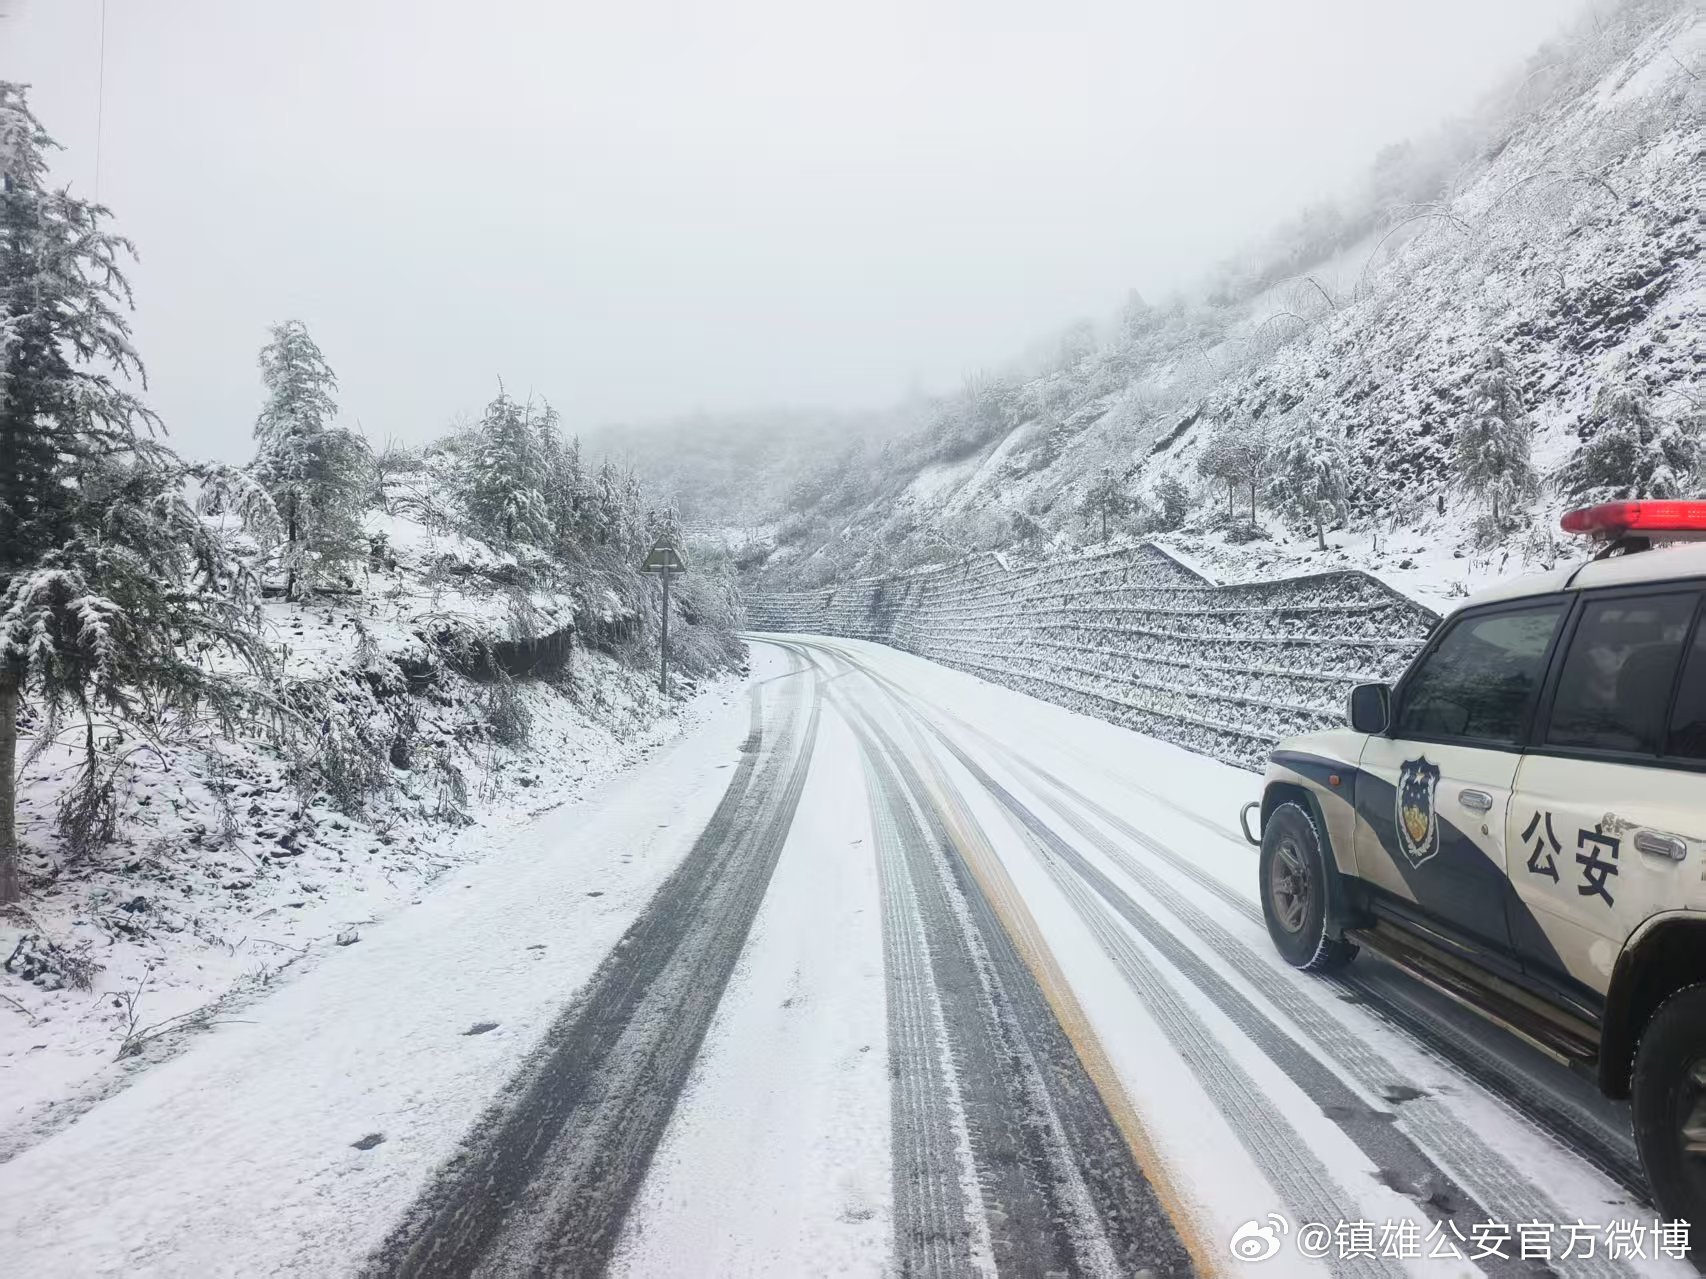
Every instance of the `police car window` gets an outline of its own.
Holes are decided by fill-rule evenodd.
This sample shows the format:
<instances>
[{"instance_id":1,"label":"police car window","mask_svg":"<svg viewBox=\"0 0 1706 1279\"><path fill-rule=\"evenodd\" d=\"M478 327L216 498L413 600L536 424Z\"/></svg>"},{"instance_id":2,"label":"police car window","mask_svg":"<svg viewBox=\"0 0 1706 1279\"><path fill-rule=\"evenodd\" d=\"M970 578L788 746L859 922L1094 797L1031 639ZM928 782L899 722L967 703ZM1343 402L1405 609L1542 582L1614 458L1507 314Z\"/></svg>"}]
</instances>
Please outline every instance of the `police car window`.
<instances>
[{"instance_id":1,"label":"police car window","mask_svg":"<svg viewBox=\"0 0 1706 1279\"><path fill-rule=\"evenodd\" d=\"M1667 755L1706 760L1706 619L1697 629L1687 660L1672 717Z\"/></svg>"},{"instance_id":2,"label":"police car window","mask_svg":"<svg viewBox=\"0 0 1706 1279\"><path fill-rule=\"evenodd\" d=\"M1550 745L1647 754L1659 753L1682 646L1699 597L1689 593L1587 601L1567 652L1555 694L1546 741Z\"/></svg>"},{"instance_id":3,"label":"police car window","mask_svg":"<svg viewBox=\"0 0 1706 1279\"><path fill-rule=\"evenodd\" d=\"M1498 745L1515 744L1543 677L1545 657L1564 609L1561 602L1550 603L1464 620L1455 625L1407 681L1395 725L1395 735L1462 738Z\"/></svg>"}]
</instances>

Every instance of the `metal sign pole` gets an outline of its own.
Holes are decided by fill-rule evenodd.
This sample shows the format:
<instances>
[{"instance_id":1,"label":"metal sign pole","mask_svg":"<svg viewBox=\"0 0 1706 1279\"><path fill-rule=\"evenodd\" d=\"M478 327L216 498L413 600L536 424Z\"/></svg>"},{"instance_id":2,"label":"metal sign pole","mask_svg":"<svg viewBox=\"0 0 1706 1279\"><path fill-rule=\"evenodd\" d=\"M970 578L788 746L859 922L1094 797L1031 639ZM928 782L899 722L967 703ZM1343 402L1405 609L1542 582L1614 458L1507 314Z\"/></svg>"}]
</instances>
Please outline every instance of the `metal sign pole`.
<instances>
[{"instance_id":1,"label":"metal sign pole","mask_svg":"<svg viewBox=\"0 0 1706 1279\"><path fill-rule=\"evenodd\" d=\"M670 578L673 572L685 573L688 569L686 558L670 536L659 537L642 562L641 572L660 575L662 579L662 606L660 630L660 651L659 684L660 693L667 696L669 692L668 655L669 593Z\"/></svg>"},{"instance_id":2,"label":"metal sign pole","mask_svg":"<svg viewBox=\"0 0 1706 1279\"><path fill-rule=\"evenodd\" d=\"M668 633L670 572L667 567L661 572L662 584L662 616L660 642L660 692L667 697L669 691L668 682Z\"/></svg>"}]
</instances>

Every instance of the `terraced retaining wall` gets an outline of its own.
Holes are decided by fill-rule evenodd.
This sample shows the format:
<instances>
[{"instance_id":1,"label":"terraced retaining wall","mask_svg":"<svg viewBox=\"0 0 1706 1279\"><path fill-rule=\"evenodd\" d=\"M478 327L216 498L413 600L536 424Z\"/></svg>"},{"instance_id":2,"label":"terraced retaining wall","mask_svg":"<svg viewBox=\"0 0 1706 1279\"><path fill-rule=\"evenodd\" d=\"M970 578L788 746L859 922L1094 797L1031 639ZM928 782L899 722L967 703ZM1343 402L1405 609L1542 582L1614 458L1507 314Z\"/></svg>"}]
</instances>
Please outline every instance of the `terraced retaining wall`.
<instances>
[{"instance_id":1,"label":"terraced retaining wall","mask_svg":"<svg viewBox=\"0 0 1706 1279\"><path fill-rule=\"evenodd\" d=\"M1438 616L1360 571L1342 571L1275 581L1218 586L1155 546L1144 544L1008 570L991 555L927 572L863 580L811 592L754 594L746 600L751 629L857 638L885 643L1006 686L1248 768L1260 769L1272 744L1283 736L1343 724L1345 694L1354 682L1396 679L1422 643Z\"/></svg>"}]
</instances>

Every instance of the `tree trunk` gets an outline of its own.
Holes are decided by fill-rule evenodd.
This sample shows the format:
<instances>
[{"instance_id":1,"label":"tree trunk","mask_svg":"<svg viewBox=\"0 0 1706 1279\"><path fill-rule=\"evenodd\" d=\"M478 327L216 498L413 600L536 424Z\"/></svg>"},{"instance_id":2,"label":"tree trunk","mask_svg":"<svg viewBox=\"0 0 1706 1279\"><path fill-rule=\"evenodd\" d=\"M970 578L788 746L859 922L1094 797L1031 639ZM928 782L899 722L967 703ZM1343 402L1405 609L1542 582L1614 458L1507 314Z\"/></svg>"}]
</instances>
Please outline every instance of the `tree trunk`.
<instances>
[{"instance_id":1,"label":"tree trunk","mask_svg":"<svg viewBox=\"0 0 1706 1279\"><path fill-rule=\"evenodd\" d=\"M1101 541L1106 543L1108 535L1108 504L1105 499L1101 508Z\"/></svg>"},{"instance_id":2,"label":"tree trunk","mask_svg":"<svg viewBox=\"0 0 1706 1279\"><path fill-rule=\"evenodd\" d=\"M1324 528L1324 519L1318 519L1317 523L1318 543L1319 550L1324 551L1328 549L1325 541Z\"/></svg>"},{"instance_id":3,"label":"tree trunk","mask_svg":"<svg viewBox=\"0 0 1706 1279\"><path fill-rule=\"evenodd\" d=\"M1257 516L1257 482L1253 479L1250 484L1250 518L1252 527L1256 526Z\"/></svg>"},{"instance_id":4,"label":"tree trunk","mask_svg":"<svg viewBox=\"0 0 1706 1279\"><path fill-rule=\"evenodd\" d=\"M13 667L0 668L0 907L20 901L21 893L16 824L16 780L18 711L20 696L20 673Z\"/></svg>"},{"instance_id":5,"label":"tree trunk","mask_svg":"<svg viewBox=\"0 0 1706 1279\"><path fill-rule=\"evenodd\" d=\"M1499 509L1499 497L1496 487L1492 494L1492 517L1495 530L1499 528L1500 524Z\"/></svg>"},{"instance_id":6,"label":"tree trunk","mask_svg":"<svg viewBox=\"0 0 1706 1279\"><path fill-rule=\"evenodd\" d=\"M293 489L289 494L287 524L287 579L285 597L288 602L296 598L296 554L297 532L297 509L298 497Z\"/></svg>"}]
</instances>

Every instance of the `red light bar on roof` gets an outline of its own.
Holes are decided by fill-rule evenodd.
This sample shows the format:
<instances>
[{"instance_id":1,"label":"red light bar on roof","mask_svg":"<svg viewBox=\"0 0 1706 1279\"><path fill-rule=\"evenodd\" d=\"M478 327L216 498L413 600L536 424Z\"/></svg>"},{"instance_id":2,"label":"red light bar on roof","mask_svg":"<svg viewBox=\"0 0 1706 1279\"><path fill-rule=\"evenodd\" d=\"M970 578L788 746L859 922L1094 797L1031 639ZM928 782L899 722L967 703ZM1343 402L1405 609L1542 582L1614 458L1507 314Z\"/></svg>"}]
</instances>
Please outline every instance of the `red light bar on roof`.
<instances>
[{"instance_id":1,"label":"red light bar on roof","mask_svg":"<svg viewBox=\"0 0 1706 1279\"><path fill-rule=\"evenodd\" d=\"M1631 534L1663 540L1687 540L1706 538L1706 501L1630 501L1608 503L1566 512L1561 521L1562 531L1605 538L1616 538Z\"/></svg>"}]
</instances>

